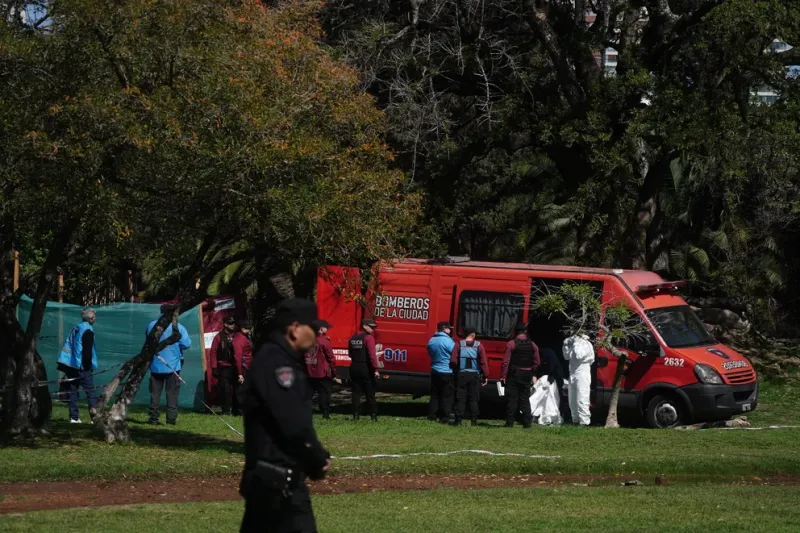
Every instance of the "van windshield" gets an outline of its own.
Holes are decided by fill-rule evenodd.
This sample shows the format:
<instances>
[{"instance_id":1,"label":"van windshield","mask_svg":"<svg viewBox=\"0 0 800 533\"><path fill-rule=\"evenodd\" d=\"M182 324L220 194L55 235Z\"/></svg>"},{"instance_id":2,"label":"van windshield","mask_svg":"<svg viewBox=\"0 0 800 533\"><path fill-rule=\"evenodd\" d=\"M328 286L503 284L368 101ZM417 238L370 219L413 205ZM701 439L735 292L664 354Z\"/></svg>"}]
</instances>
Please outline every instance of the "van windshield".
<instances>
[{"instance_id":1,"label":"van windshield","mask_svg":"<svg viewBox=\"0 0 800 533\"><path fill-rule=\"evenodd\" d=\"M715 340L709 333L704 325L689 306L678 306L674 307L659 308L646 311L648 318L669 347L674 348L684 348L716 344Z\"/></svg>"}]
</instances>

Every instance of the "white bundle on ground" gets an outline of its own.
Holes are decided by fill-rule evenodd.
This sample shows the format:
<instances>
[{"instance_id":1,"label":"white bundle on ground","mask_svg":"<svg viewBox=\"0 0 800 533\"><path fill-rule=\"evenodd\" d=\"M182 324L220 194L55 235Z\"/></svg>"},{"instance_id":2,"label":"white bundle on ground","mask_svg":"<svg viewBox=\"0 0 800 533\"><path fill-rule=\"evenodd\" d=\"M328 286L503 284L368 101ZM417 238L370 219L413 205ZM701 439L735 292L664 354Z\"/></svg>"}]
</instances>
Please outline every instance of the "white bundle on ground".
<instances>
[{"instance_id":1,"label":"white bundle on ground","mask_svg":"<svg viewBox=\"0 0 800 533\"><path fill-rule=\"evenodd\" d=\"M550 383L548 376L542 376L536 383L533 388L533 393L530 398L531 409L534 419L538 418L538 425L561 425L563 421L560 413L558 389L555 383Z\"/></svg>"}]
</instances>

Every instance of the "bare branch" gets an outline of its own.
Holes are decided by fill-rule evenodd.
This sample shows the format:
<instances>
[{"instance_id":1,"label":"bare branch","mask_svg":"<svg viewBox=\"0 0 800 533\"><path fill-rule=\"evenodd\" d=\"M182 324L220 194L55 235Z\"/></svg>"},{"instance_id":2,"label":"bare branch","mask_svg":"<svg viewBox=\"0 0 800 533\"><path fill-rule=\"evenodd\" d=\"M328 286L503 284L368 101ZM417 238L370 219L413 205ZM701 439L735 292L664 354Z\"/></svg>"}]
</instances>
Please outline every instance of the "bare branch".
<instances>
[{"instance_id":1,"label":"bare branch","mask_svg":"<svg viewBox=\"0 0 800 533\"><path fill-rule=\"evenodd\" d=\"M536 7L535 0L523 0L523 5L525 9L524 18L542 46L554 67L562 83L567 101L573 106L582 106L587 102L587 97L575 73L566 56L562 51L556 33L547 21L547 15Z\"/></svg>"},{"instance_id":2,"label":"bare branch","mask_svg":"<svg viewBox=\"0 0 800 533\"><path fill-rule=\"evenodd\" d=\"M110 39L106 38L98 28L94 28L93 31L98 39L109 63L118 79L123 89L127 89L130 85L126 75L115 54L111 51L109 46L110 42Z\"/></svg>"}]
</instances>

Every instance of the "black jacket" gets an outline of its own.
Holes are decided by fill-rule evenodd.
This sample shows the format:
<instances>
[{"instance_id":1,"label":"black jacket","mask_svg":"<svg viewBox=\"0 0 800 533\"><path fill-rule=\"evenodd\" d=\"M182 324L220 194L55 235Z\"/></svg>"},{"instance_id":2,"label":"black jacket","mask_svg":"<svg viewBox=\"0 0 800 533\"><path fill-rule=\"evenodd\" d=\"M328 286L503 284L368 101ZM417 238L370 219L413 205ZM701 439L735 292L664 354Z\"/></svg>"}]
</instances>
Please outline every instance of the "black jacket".
<instances>
[{"instance_id":1,"label":"black jacket","mask_svg":"<svg viewBox=\"0 0 800 533\"><path fill-rule=\"evenodd\" d=\"M546 375L557 383L559 387L562 387L565 375L561 361L553 349L545 347L540 349L540 354L542 363L537 370L536 374L537 378L541 378L542 376Z\"/></svg>"},{"instance_id":2,"label":"black jacket","mask_svg":"<svg viewBox=\"0 0 800 533\"><path fill-rule=\"evenodd\" d=\"M240 397L242 402L245 436L245 471L254 468L256 461L260 459L274 464L291 468L307 477L320 478L323 474L322 469L330 456L317 438L312 421L312 392L308 384L302 356L294 351L280 334L271 334L268 342L255 353L246 381L242 388Z\"/></svg>"}]
</instances>

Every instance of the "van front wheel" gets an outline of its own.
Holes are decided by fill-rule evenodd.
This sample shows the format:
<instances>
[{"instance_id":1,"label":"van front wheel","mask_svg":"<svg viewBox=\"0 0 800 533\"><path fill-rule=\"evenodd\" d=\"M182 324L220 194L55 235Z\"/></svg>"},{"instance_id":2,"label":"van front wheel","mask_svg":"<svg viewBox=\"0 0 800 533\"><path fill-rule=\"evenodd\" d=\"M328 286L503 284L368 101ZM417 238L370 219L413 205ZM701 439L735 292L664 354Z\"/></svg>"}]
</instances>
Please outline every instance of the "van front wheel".
<instances>
[{"instance_id":1,"label":"van front wheel","mask_svg":"<svg viewBox=\"0 0 800 533\"><path fill-rule=\"evenodd\" d=\"M658 429L663 429L672 428L683 424L685 419L684 410L683 406L675 397L667 395L657 395L650 400L647 408L646 415L647 421L650 427Z\"/></svg>"}]
</instances>

